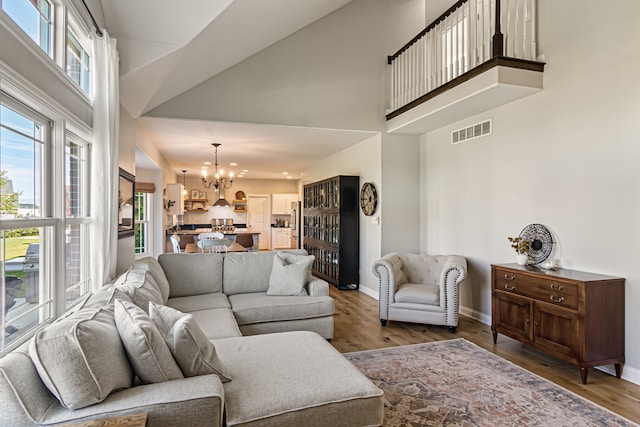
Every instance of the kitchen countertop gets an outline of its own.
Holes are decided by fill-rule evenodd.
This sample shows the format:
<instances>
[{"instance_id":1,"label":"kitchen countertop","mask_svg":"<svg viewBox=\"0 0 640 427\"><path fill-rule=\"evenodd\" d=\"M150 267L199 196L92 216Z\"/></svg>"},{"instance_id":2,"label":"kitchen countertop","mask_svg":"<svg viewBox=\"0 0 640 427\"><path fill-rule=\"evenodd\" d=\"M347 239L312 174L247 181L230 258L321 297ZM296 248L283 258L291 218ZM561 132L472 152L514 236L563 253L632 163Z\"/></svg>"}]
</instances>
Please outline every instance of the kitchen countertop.
<instances>
[{"instance_id":1,"label":"kitchen countertop","mask_svg":"<svg viewBox=\"0 0 640 427\"><path fill-rule=\"evenodd\" d=\"M201 228L203 229L189 230L170 230L172 229L167 230L167 234L190 235L197 235L206 232L212 232L212 229ZM260 232L256 232L249 228L239 228L231 232L229 231L218 231L226 235L230 235L251 234L261 234Z\"/></svg>"}]
</instances>

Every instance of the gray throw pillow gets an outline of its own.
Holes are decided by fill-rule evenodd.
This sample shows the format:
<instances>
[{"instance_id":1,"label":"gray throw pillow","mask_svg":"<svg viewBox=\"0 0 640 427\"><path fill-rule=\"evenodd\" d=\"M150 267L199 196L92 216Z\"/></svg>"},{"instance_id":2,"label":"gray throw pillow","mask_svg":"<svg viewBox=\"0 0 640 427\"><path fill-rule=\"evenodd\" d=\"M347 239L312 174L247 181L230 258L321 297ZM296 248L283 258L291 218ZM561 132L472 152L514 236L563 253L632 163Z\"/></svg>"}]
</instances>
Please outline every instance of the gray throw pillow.
<instances>
[{"instance_id":1,"label":"gray throw pillow","mask_svg":"<svg viewBox=\"0 0 640 427\"><path fill-rule=\"evenodd\" d=\"M29 353L41 379L48 389L60 402L67 409L78 409L101 402L113 391L131 387L133 383L133 374L122 343L116 327L113 312L105 309L85 309L72 314L57 321L38 332L30 343Z\"/></svg>"},{"instance_id":2,"label":"gray throw pillow","mask_svg":"<svg viewBox=\"0 0 640 427\"><path fill-rule=\"evenodd\" d=\"M281 253L276 253L274 257L272 270L269 281L269 287L267 291L267 295L276 296L291 296L308 295L304 287L308 280L309 274L314 260L314 256L304 256L296 255L295 258L290 258L290 264Z\"/></svg>"},{"instance_id":3,"label":"gray throw pillow","mask_svg":"<svg viewBox=\"0 0 640 427\"><path fill-rule=\"evenodd\" d=\"M114 286L121 290L130 298L133 303L148 313L149 302L164 304L162 294L151 273L147 271L139 270L128 270L115 281Z\"/></svg>"},{"instance_id":4,"label":"gray throw pillow","mask_svg":"<svg viewBox=\"0 0 640 427\"><path fill-rule=\"evenodd\" d=\"M162 382L174 379L179 379L184 377L164 339L158 329L148 315L143 310L132 303L125 301L115 300L115 322L122 341L130 362L135 372L142 382L146 384Z\"/></svg>"},{"instance_id":5,"label":"gray throw pillow","mask_svg":"<svg viewBox=\"0 0 640 427\"><path fill-rule=\"evenodd\" d=\"M158 261L153 257L146 257L135 261L132 267L133 270L140 270L149 271L153 277L162 295L163 303L166 304L170 293L170 285L162 267Z\"/></svg>"},{"instance_id":6,"label":"gray throw pillow","mask_svg":"<svg viewBox=\"0 0 640 427\"><path fill-rule=\"evenodd\" d=\"M151 318L158 328L170 349L184 376L189 377L211 374L215 374L219 376L222 382L232 381L224 365L218 357L214 346L194 320L192 316L166 306L151 303L149 309Z\"/></svg>"}]
</instances>

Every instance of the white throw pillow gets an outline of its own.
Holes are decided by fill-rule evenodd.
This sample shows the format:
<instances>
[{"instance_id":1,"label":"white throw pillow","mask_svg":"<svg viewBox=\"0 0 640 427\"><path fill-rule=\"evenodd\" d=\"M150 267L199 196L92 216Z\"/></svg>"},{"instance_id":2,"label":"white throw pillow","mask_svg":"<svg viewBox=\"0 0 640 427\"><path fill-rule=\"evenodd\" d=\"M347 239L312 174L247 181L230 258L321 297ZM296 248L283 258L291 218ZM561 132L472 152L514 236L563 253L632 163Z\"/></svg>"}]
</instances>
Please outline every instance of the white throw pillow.
<instances>
[{"instance_id":1,"label":"white throw pillow","mask_svg":"<svg viewBox=\"0 0 640 427\"><path fill-rule=\"evenodd\" d=\"M184 378L165 341L155 324L145 312L134 304L126 301L115 300L115 322L122 341L130 362L135 372L142 382L148 384L162 382L170 380Z\"/></svg>"},{"instance_id":2,"label":"white throw pillow","mask_svg":"<svg viewBox=\"0 0 640 427\"><path fill-rule=\"evenodd\" d=\"M189 377L211 374L215 374L219 376L222 382L232 381L222 362L218 357L214 346L194 320L192 316L166 306L151 303L149 308L151 320L155 323L170 349L184 376Z\"/></svg>"},{"instance_id":3,"label":"white throw pillow","mask_svg":"<svg viewBox=\"0 0 640 427\"><path fill-rule=\"evenodd\" d=\"M78 409L103 401L113 391L131 387L133 383L133 374L114 321L113 311L101 309L87 309L72 314L57 321L38 332L30 343L29 353L44 384L59 401L61 405L69 409Z\"/></svg>"},{"instance_id":4,"label":"white throw pillow","mask_svg":"<svg viewBox=\"0 0 640 427\"><path fill-rule=\"evenodd\" d=\"M267 291L267 295L276 296L289 296L308 295L304 287L307 282L314 259L313 255L307 256L295 255L295 257L289 257L290 254L285 255L277 252L274 257L273 266L269 281L269 287Z\"/></svg>"},{"instance_id":5,"label":"white throw pillow","mask_svg":"<svg viewBox=\"0 0 640 427\"><path fill-rule=\"evenodd\" d=\"M128 270L115 281L114 286L121 290L130 298L133 303L148 313L149 301L160 304L164 303L162 293L159 288L150 272L141 270Z\"/></svg>"}]
</instances>

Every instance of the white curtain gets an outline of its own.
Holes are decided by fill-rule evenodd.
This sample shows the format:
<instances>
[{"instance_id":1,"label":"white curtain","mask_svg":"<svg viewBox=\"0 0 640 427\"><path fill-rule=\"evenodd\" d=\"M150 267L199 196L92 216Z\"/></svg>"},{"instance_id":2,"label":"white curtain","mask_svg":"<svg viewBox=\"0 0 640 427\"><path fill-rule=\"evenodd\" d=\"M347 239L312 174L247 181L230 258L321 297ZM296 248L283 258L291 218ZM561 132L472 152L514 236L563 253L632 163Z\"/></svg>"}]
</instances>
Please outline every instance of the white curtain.
<instances>
[{"instance_id":1,"label":"white curtain","mask_svg":"<svg viewBox=\"0 0 640 427\"><path fill-rule=\"evenodd\" d=\"M94 100L93 105L93 140L91 160L92 165L91 188L91 215L92 219L90 259L92 286L94 290L99 288L106 282L112 279L115 273L117 258L117 242L118 234L117 205L119 174L118 166L119 124L119 60L116 48L116 40L109 37L104 29L103 36L99 37L94 34L93 39Z\"/></svg>"}]
</instances>

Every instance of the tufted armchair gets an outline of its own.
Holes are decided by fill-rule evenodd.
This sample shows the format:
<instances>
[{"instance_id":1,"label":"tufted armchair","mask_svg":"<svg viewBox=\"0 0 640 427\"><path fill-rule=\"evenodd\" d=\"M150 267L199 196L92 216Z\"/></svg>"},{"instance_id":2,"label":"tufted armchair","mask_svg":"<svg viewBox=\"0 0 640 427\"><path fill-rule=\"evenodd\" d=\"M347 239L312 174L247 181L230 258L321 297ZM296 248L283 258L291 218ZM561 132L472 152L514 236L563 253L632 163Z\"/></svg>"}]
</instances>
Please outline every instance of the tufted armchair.
<instances>
[{"instance_id":1,"label":"tufted armchair","mask_svg":"<svg viewBox=\"0 0 640 427\"><path fill-rule=\"evenodd\" d=\"M466 259L460 256L435 256L415 254L405 254L391 253L378 260L373 265L373 272L379 280L379 316L383 326L390 320L449 326L449 330L452 334L458 325L459 298L458 293L458 286L466 277Z\"/></svg>"}]
</instances>

